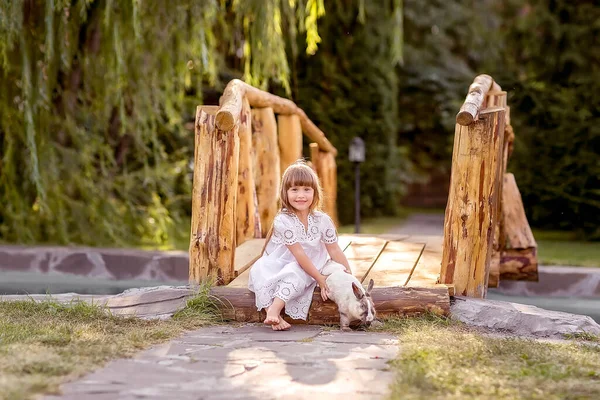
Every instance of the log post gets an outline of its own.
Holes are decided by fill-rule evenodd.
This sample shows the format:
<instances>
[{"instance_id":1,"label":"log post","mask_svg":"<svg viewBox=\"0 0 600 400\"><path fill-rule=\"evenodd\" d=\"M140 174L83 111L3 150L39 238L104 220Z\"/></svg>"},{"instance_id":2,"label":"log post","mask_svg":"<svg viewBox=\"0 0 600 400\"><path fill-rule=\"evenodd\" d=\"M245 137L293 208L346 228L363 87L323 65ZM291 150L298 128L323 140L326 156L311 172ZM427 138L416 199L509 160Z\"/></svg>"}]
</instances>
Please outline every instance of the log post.
<instances>
[{"instance_id":1,"label":"log post","mask_svg":"<svg viewBox=\"0 0 600 400\"><path fill-rule=\"evenodd\" d=\"M218 107L205 107L199 106L196 113L195 134L195 147L191 231L189 255L190 255L189 278L191 282L199 282L209 279L218 285L227 284L234 278L234 259L236 244L236 207L239 149L238 125L228 131L222 131L216 128L215 117Z\"/></svg>"},{"instance_id":2,"label":"log post","mask_svg":"<svg viewBox=\"0 0 600 400\"><path fill-rule=\"evenodd\" d=\"M332 153L326 152L318 152L320 153L318 157L319 161L317 170L323 190L323 209L332 219L335 225L339 226L336 203L337 199L337 169L335 157Z\"/></svg>"},{"instance_id":3,"label":"log post","mask_svg":"<svg viewBox=\"0 0 600 400\"><path fill-rule=\"evenodd\" d=\"M278 115L278 122L279 145L280 153L280 171L282 175L287 167L302 157L302 130L299 118L297 115Z\"/></svg>"},{"instance_id":4,"label":"log post","mask_svg":"<svg viewBox=\"0 0 600 400\"><path fill-rule=\"evenodd\" d=\"M482 298L486 296L493 240L493 235L497 217L498 185L498 175L502 162L505 115L504 108L484 110L473 124L466 126L457 124L455 136L452 162L451 183L445 217L443 254L440 276L441 283L454 284L456 294Z\"/></svg>"},{"instance_id":5,"label":"log post","mask_svg":"<svg viewBox=\"0 0 600 400\"><path fill-rule=\"evenodd\" d=\"M246 98L244 99L242 109L239 128L239 139L240 143L239 154L238 182L237 205L236 241L237 247L245 241L255 236L255 218L256 212L254 199L255 195L255 189L252 159L252 118L250 106Z\"/></svg>"},{"instance_id":6,"label":"log post","mask_svg":"<svg viewBox=\"0 0 600 400\"><path fill-rule=\"evenodd\" d=\"M513 174L508 173L504 175L504 189L502 194L504 209L504 222L507 245L508 248L503 249L499 267L501 279L514 280L525 280L538 281L537 243L534 238L526 217L521 196Z\"/></svg>"},{"instance_id":7,"label":"log post","mask_svg":"<svg viewBox=\"0 0 600 400\"><path fill-rule=\"evenodd\" d=\"M319 164L319 149L318 144L313 142L309 144L310 150L310 156L311 166L316 173L319 174L318 168Z\"/></svg>"},{"instance_id":8,"label":"log post","mask_svg":"<svg viewBox=\"0 0 600 400\"><path fill-rule=\"evenodd\" d=\"M266 237L278 209L277 199L279 194L280 180L281 175L280 170L280 154L278 145L277 126L274 113L272 108L254 108L252 111L252 137L255 161L254 166L254 177L261 225L262 237Z\"/></svg>"},{"instance_id":9,"label":"log post","mask_svg":"<svg viewBox=\"0 0 600 400\"><path fill-rule=\"evenodd\" d=\"M502 158L501 160L502 164L498 170L498 182L499 186L498 191L499 195L498 198L496 214L497 216L494 231L493 249L489 272L488 283L488 287L498 287L500 279L500 262L502 249L505 248L502 197L503 189L502 191L503 177L507 166L508 156L507 158L508 142L506 136L509 116L508 112L505 112L505 123ZM507 104L507 93L504 91L489 91L487 94L486 107L490 108L497 107L502 108L506 110Z\"/></svg>"}]
</instances>

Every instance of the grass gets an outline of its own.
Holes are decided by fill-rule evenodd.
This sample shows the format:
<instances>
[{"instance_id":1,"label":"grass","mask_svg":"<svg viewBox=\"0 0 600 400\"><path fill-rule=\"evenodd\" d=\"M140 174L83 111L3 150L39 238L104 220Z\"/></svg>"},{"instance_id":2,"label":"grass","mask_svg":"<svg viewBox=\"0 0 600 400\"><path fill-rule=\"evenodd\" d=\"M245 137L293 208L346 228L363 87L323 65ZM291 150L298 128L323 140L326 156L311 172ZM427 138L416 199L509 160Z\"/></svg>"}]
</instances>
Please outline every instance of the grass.
<instances>
[{"instance_id":1,"label":"grass","mask_svg":"<svg viewBox=\"0 0 600 400\"><path fill-rule=\"evenodd\" d=\"M573 232L534 230L533 234L538 246L538 257L541 264L550 265L565 265L595 267L600 267L600 244L597 242L588 242L577 240Z\"/></svg>"},{"instance_id":2,"label":"grass","mask_svg":"<svg viewBox=\"0 0 600 400\"><path fill-rule=\"evenodd\" d=\"M39 303L32 301L0 302L0 400L28 399L42 393L56 393L60 384L78 377L105 364L112 359L131 356L140 350L177 336L186 330L197 328L218 322L219 316L208 295L208 288L202 287L197 295L189 300L186 308L176 314L172 320L162 321L150 321L109 315L99 306L80 303L65 305L50 301Z\"/></svg>"},{"instance_id":3,"label":"grass","mask_svg":"<svg viewBox=\"0 0 600 400\"><path fill-rule=\"evenodd\" d=\"M484 335L459 323L435 317L387 320L380 330L398 334L401 348L398 358L389 364L396 376L389 399L545 399L600 399L600 346L573 341L555 344L515 338L500 338ZM578 339L592 340L587 337Z\"/></svg>"}]
</instances>

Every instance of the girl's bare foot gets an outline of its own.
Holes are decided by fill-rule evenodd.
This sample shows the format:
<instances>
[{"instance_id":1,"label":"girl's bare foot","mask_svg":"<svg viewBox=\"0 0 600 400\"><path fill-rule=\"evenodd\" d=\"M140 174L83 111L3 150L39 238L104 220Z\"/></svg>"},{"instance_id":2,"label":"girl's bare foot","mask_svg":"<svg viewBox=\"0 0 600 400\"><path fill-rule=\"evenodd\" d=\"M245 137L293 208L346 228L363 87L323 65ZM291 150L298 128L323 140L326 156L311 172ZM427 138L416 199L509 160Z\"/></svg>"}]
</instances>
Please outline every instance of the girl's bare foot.
<instances>
[{"instance_id":1,"label":"girl's bare foot","mask_svg":"<svg viewBox=\"0 0 600 400\"><path fill-rule=\"evenodd\" d=\"M274 331L281 331L289 329L291 326L288 322L283 319L284 318L279 317L279 323L271 326Z\"/></svg>"},{"instance_id":2,"label":"girl's bare foot","mask_svg":"<svg viewBox=\"0 0 600 400\"><path fill-rule=\"evenodd\" d=\"M274 311L273 307L269 307L268 309L267 307L267 315L264 321L264 325L265 324L273 326L277 325L280 323L280 319L279 314Z\"/></svg>"}]
</instances>

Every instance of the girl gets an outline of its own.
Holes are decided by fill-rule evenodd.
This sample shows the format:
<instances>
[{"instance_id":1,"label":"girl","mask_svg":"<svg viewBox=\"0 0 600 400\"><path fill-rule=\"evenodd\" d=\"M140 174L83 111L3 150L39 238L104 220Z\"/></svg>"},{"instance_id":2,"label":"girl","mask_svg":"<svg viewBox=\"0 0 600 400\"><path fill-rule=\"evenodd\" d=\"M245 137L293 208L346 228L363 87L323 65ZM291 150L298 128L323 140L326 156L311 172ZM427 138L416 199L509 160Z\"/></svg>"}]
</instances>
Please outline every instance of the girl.
<instances>
[{"instance_id":1,"label":"girl","mask_svg":"<svg viewBox=\"0 0 600 400\"><path fill-rule=\"evenodd\" d=\"M327 300L328 289L325 276L320 273L329 257L346 267L346 272L351 273L348 261L338 244L335 226L328 215L318 210L322 197L322 190L316 173L303 160L299 160L287 168L282 178L280 195L281 209L274 219L271 236L267 238L267 242L263 254L250 269L249 290L255 293L257 310L267 308L267 315L264 323L270 325L276 331L289 329L291 325L279 316L281 311L285 306L285 313L295 319L306 319L311 302L315 285L320 284L322 300Z\"/></svg>"}]
</instances>

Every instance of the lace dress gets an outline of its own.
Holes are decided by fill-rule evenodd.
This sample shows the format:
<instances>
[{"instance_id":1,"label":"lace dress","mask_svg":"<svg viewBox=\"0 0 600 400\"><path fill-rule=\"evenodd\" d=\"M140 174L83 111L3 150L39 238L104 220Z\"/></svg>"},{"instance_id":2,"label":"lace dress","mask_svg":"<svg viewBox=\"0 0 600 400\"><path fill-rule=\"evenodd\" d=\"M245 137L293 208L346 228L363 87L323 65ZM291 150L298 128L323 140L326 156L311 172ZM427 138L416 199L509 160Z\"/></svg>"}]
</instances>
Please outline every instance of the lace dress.
<instances>
[{"instance_id":1,"label":"lace dress","mask_svg":"<svg viewBox=\"0 0 600 400\"><path fill-rule=\"evenodd\" d=\"M282 211L275 217L273 225L273 233L262 257L251 267L249 279L249 290L255 293L256 305L258 310L269 307L272 303L275 296L285 301L285 313L292 318L306 320L311 302L316 281L302 269L286 245L300 243L306 254L310 258L317 270L321 271L328 259L328 253L324 243L335 243L337 239L336 229L331 219L327 214L316 211L308 215L308 230L295 214Z\"/></svg>"}]
</instances>

